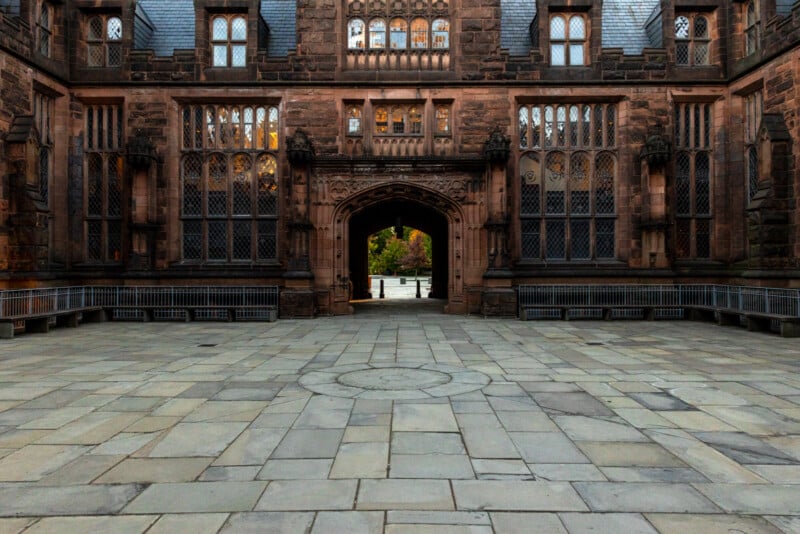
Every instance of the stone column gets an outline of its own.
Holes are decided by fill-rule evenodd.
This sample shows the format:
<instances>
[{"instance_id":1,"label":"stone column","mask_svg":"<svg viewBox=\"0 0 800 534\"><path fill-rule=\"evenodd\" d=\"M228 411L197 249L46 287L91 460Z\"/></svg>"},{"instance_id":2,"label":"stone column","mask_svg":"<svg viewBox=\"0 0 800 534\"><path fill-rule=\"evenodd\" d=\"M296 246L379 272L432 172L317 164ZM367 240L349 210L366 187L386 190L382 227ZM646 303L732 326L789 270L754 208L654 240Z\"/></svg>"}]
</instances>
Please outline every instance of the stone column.
<instances>
[{"instance_id":1,"label":"stone column","mask_svg":"<svg viewBox=\"0 0 800 534\"><path fill-rule=\"evenodd\" d=\"M126 161L128 165L131 180L129 192L130 198L130 213L129 218L131 239L127 261L127 269L132 270L149 270L153 268L155 239L155 233L158 227L155 218L155 185L154 174L157 170L157 153L150 139L140 131L127 145Z\"/></svg>"},{"instance_id":2,"label":"stone column","mask_svg":"<svg viewBox=\"0 0 800 534\"><path fill-rule=\"evenodd\" d=\"M480 312L484 315L516 315L517 301L510 268L508 242L509 224L507 198L508 181L507 174L507 164L510 153L510 138L504 135L499 126L490 135L484 145L483 153L486 163L488 185L487 189L488 219L484 226L487 233L487 269L483 277L484 285Z\"/></svg>"},{"instance_id":3,"label":"stone column","mask_svg":"<svg viewBox=\"0 0 800 534\"><path fill-rule=\"evenodd\" d=\"M662 124L656 124L650 131L640 156L642 183L642 268L666 268L670 265L666 250L666 238L668 226L667 213L666 182L667 184L666 168L671 156L671 144L664 134Z\"/></svg>"},{"instance_id":4,"label":"stone column","mask_svg":"<svg viewBox=\"0 0 800 534\"><path fill-rule=\"evenodd\" d=\"M288 269L284 276L284 286L280 299L280 312L282 317L312 317L316 314L315 298L309 253L310 235L313 228L310 219L310 194L309 185L314 154L313 146L306 133L298 129L287 141L287 155L290 165L290 185L288 224L289 236Z\"/></svg>"}]
</instances>

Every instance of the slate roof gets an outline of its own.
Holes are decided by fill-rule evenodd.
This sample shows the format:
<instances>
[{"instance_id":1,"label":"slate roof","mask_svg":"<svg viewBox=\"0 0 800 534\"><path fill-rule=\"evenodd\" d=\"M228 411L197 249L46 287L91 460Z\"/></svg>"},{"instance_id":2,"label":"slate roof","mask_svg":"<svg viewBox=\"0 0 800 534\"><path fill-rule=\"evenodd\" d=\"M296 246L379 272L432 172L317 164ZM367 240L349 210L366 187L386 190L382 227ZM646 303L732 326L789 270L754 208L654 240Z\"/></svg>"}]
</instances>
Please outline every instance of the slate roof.
<instances>
[{"instance_id":1,"label":"slate roof","mask_svg":"<svg viewBox=\"0 0 800 534\"><path fill-rule=\"evenodd\" d=\"M645 24L655 7L659 4L659 0L604 0L602 15L602 48L623 48L625 54L640 54L643 48L652 46L645 30Z\"/></svg>"},{"instance_id":2,"label":"slate roof","mask_svg":"<svg viewBox=\"0 0 800 534\"><path fill-rule=\"evenodd\" d=\"M623 48L625 54L640 54L643 48L651 46L645 30L645 23L655 7L659 4L659 0L604 0L602 16L602 46L606 48ZM535 0L501 0L501 46L508 49L511 55L528 55L531 47L529 26L536 13Z\"/></svg>"},{"instance_id":3,"label":"slate roof","mask_svg":"<svg viewBox=\"0 0 800 534\"><path fill-rule=\"evenodd\" d=\"M172 56L175 49L195 49L195 16L193 0L139 0L139 5L143 8L154 27L154 31L146 48L152 48L157 56Z\"/></svg>"},{"instance_id":4,"label":"slate roof","mask_svg":"<svg viewBox=\"0 0 800 534\"><path fill-rule=\"evenodd\" d=\"M20 0L0 0L0 10L4 11L7 14L13 16L19 16L20 12Z\"/></svg>"},{"instance_id":5,"label":"slate roof","mask_svg":"<svg viewBox=\"0 0 800 534\"><path fill-rule=\"evenodd\" d=\"M531 43L529 31L529 26L536 14L536 5L535 0L501 0L501 47L507 48L511 56L525 56L530 53Z\"/></svg>"},{"instance_id":6,"label":"slate roof","mask_svg":"<svg viewBox=\"0 0 800 534\"><path fill-rule=\"evenodd\" d=\"M268 52L269 56L280 57L285 57L288 53L288 51L296 48L296 0L261 0L261 13L262 17L269 27L270 32L268 39Z\"/></svg>"},{"instance_id":7,"label":"slate roof","mask_svg":"<svg viewBox=\"0 0 800 534\"><path fill-rule=\"evenodd\" d=\"M796 2L796 0L776 0L776 14L784 16L790 14L793 6Z\"/></svg>"},{"instance_id":8,"label":"slate roof","mask_svg":"<svg viewBox=\"0 0 800 534\"><path fill-rule=\"evenodd\" d=\"M139 0L139 5L147 15L154 27L154 31L146 48L152 48L157 56L171 56L175 49L191 49L195 47L195 16L193 0ZM270 56L286 56L289 50L296 48L296 32L295 28L296 0L261 0L261 15L269 27L268 52Z\"/></svg>"}]
</instances>

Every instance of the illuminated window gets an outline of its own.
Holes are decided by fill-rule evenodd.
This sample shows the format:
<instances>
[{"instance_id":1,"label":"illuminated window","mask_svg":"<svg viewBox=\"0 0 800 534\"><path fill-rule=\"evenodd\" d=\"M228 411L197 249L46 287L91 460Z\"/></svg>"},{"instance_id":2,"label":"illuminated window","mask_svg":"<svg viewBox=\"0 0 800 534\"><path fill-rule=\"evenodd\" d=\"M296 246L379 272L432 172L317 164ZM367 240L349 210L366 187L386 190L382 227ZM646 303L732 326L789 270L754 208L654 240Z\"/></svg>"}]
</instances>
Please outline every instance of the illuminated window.
<instances>
[{"instance_id":1,"label":"illuminated window","mask_svg":"<svg viewBox=\"0 0 800 534\"><path fill-rule=\"evenodd\" d=\"M383 106L376 107L374 111L375 123L375 133L379 135L423 135L422 105L413 104L411 105L395 105L390 108Z\"/></svg>"},{"instance_id":2,"label":"illuminated window","mask_svg":"<svg viewBox=\"0 0 800 534\"><path fill-rule=\"evenodd\" d=\"M521 257L528 260L565 261L610 260L615 258L615 236L616 214L615 188L617 166L616 131L616 107L612 104L600 104L540 105L523 105L519 110L519 145L524 151L519 163Z\"/></svg>"},{"instance_id":3,"label":"illuminated window","mask_svg":"<svg viewBox=\"0 0 800 534\"><path fill-rule=\"evenodd\" d=\"M247 22L245 17L241 15L221 15L213 18L211 22L211 29L212 67L245 67L247 51Z\"/></svg>"},{"instance_id":4,"label":"illuminated window","mask_svg":"<svg viewBox=\"0 0 800 534\"><path fill-rule=\"evenodd\" d=\"M122 57L121 42L123 34L121 19L117 16L92 16L87 23L87 64L91 67L120 67Z\"/></svg>"},{"instance_id":5,"label":"illuminated window","mask_svg":"<svg viewBox=\"0 0 800 534\"><path fill-rule=\"evenodd\" d=\"M550 23L550 64L554 66L580 66L585 65L585 52L587 35L585 19L580 15L559 15L551 16Z\"/></svg>"},{"instance_id":6,"label":"illuminated window","mask_svg":"<svg viewBox=\"0 0 800 534\"><path fill-rule=\"evenodd\" d=\"M348 25L348 48L353 49L359 49L364 50L366 41L365 32L365 25L363 20L359 19L352 19Z\"/></svg>"},{"instance_id":7,"label":"illuminated window","mask_svg":"<svg viewBox=\"0 0 800 534\"><path fill-rule=\"evenodd\" d=\"M278 111L276 107L256 106L193 106L185 106L182 112L183 122L181 173L181 203L182 259L187 262L218 262L225 263L274 261L277 257L278 180L276 152L278 148Z\"/></svg>"},{"instance_id":8,"label":"illuminated window","mask_svg":"<svg viewBox=\"0 0 800 534\"><path fill-rule=\"evenodd\" d=\"M360 107L352 106L347 109L347 135L360 135L362 132L362 112Z\"/></svg>"},{"instance_id":9,"label":"illuminated window","mask_svg":"<svg viewBox=\"0 0 800 534\"><path fill-rule=\"evenodd\" d=\"M450 110L449 106L443 105L437 105L435 109L435 133L438 135L451 135Z\"/></svg>"},{"instance_id":10,"label":"illuminated window","mask_svg":"<svg viewBox=\"0 0 800 534\"><path fill-rule=\"evenodd\" d=\"M389 48L394 50L415 49L449 49L450 24L448 20L443 18L434 19L430 24L426 18L412 18L410 25L407 18L396 17L391 19L387 26L386 20L379 18L372 19L366 25L361 18L349 19L347 27L347 45L349 50L363 50L367 48L377 50Z\"/></svg>"}]
</instances>

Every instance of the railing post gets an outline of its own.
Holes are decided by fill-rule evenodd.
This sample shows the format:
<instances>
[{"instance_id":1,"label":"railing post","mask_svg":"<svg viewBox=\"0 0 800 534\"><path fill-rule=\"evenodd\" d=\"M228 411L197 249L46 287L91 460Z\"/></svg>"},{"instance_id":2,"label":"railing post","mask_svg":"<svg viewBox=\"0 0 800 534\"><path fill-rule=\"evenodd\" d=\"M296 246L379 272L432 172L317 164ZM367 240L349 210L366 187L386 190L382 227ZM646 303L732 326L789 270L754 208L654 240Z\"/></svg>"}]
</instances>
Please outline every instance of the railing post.
<instances>
[{"instance_id":1,"label":"railing post","mask_svg":"<svg viewBox=\"0 0 800 534\"><path fill-rule=\"evenodd\" d=\"M384 287L384 280L382 279L381 278L380 283L379 298L381 299L385 298Z\"/></svg>"}]
</instances>

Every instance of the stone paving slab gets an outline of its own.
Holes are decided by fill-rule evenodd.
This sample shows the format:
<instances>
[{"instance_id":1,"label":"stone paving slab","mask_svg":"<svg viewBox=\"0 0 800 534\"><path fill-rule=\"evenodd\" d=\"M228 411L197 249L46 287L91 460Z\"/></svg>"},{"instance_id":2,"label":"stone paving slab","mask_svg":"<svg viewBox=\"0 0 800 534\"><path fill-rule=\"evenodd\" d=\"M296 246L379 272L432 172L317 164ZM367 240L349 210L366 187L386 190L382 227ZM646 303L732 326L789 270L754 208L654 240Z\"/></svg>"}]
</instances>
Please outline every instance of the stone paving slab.
<instances>
[{"instance_id":1,"label":"stone paving slab","mask_svg":"<svg viewBox=\"0 0 800 534\"><path fill-rule=\"evenodd\" d=\"M794 341L771 335L690 322L535 322L442 315L422 306L385 304L379 313L360 307L356 316L266 323L108 323L15 338L0 343L0 533L39 532L303 532L557 533L610 532L708 533L737 531L760 534L800 532L800 349Z\"/></svg>"}]
</instances>

